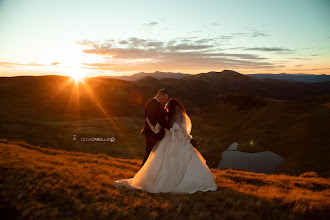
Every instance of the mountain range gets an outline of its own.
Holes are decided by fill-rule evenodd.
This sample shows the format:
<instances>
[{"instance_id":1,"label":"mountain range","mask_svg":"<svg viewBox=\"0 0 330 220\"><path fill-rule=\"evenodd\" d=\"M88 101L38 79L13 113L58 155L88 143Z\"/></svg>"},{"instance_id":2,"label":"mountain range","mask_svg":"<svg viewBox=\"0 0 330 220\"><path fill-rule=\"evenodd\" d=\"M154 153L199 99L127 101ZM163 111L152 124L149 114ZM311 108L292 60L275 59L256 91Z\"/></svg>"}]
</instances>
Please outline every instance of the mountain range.
<instances>
[{"instance_id":1,"label":"mountain range","mask_svg":"<svg viewBox=\"0 0 330 220\"><path fill-rule=\"evenodd\" d=\"M330 81L330 75L322 74L323 75L307 74L300 73L296 74L291 74L283 73L279 74L263 73L259 73L255 74L244 74L244 75L259 79L275 79L291 81L299 82L314 83L319 82ZM101 76L101 78L109 78L125 80L130 81L136 81L144 78L148 76L155 77L153 78L159 79L170 78L175 79L179 79L190 76L194 76L191 74L177 73L171 72L167 72L155 71L157 72L149 73L142 72L127 76Z\"/></svg>"},{"instance_id":2,"label":"mountain range","mask_svg":"<svg viewBox=\"0 0 330 220\"><path fill-rule=\"evenodd\" d=\"M124 76L102 76L102 78L109 78L125 80L130 81L134 81L142 79L148 76L151 76L157 79L169 78L178 79L188 76L192 75L190 74L179 73L167 72L156 71L152 73L148 73L142 72L128 76L122 75Z\"/></svg>"},{"instance_id":3,"label":"mountain range","mask_svg":"<svg viewBox=\"0 0 330 220\"><path fill-rule=\"evenodd\" d=\"M275 74L266 73L264 74L245 74L247 75L255 78L262 79L268 78L275 79L284 80L301 82L314 83L319 82L330 81L330 75L323 74L319 75L309 74L301 74L303 73L297 74L285 74L287 73Z\"/></svg>"}]
</instances>

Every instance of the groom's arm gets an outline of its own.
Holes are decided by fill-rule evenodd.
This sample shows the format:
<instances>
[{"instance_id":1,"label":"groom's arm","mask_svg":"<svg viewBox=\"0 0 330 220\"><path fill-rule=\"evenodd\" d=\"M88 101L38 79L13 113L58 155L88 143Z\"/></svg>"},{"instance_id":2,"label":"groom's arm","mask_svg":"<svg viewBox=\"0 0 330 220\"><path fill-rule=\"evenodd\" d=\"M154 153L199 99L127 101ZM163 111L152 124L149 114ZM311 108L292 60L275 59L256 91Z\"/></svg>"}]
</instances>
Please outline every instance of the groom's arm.
<instances>
[{"instance_id":1,"label":"groom's arm","mask_svg":"<svg viewBox=\"0 0 330 220\"><path fill-rule=\"evenodd\" d=\"M164 108L159 108L159 110L157 116L157 120L160 125L164 128L168 129L169 131L170 127L170 124L168 120L166 120L165 115L166 117L165 112L163 109Z\"/></svg>"}]
</instances>

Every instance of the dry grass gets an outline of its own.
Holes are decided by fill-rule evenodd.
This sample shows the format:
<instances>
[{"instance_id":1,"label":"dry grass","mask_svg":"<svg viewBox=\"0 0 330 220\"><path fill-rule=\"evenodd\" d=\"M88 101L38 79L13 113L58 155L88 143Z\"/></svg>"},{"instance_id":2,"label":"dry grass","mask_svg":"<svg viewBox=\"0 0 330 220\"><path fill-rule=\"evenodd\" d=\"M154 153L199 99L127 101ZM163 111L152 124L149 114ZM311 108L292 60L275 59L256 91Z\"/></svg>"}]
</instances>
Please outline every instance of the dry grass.
<instances>
[{"instance_id":1,"label":"dry grass","mask_svg":"<svg viewBox=\"0 0 330 220\"><path fill-rule=\"evenodd\" d=\"M116 189L112 186L115 180L134 176L142 160L113 158L102 154L93 155L86 153L70 152L43 148L30 145L23 142L13 142L1 139L0 144L0 179L0 202L0 217L10 219L128 219L174 219L306 219L325 219L329 217L330 203L330 179L318 178L316 173L306 173L300 176L258 174L231 170L220 171L212 169L219 189L215 192L198 192L191 195L183 194L152 194L136 190Z\"/></svg>"}]
</instances>

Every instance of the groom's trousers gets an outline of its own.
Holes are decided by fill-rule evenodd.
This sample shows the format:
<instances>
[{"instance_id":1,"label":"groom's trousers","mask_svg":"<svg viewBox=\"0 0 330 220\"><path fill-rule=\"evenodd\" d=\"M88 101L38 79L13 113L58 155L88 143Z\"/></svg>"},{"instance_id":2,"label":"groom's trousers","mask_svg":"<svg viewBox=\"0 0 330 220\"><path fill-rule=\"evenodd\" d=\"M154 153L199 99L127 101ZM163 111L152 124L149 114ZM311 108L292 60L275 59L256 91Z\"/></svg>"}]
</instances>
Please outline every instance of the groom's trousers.
<instances>
[{"instance_id":1,"label":"groom's trousers","mask_svg":"<svg viewBox=\"0 0 330 220\"><path fill-rule=\"evenodd\" d=\"M145 136L146 145L146 149L144 158L143 162L141 166L142 167L147 160L151 151L152 151L157 142L160 141L160 140L152 136Z\"/></svg>"}]
</instances>

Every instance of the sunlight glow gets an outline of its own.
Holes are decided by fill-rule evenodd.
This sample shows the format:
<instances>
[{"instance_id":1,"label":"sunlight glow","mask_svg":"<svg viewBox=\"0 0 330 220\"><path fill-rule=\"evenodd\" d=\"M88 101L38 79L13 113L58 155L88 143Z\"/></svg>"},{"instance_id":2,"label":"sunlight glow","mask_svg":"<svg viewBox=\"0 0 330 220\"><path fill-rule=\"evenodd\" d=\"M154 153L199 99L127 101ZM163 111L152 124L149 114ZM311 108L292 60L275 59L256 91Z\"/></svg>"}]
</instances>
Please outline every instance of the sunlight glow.
<instances>
[{"instance_id":1,"label":"sunlight glow","mask_svg":"<svg viewBox=\"0 0 330 220\"><path fill-rule=\"evenodd\" d=\"M86 76L84 73L72 72L74 73L71 73L69 74L71 78L77 82L79 82L83 81Z\"/></svg>"},{"instance_id":2,"label":"sunlight glow","mask_svg":"<svg viewBox=\"0 0 330 220\"><path fill-rule=\"evenodd\" d=\"M76 83L81 82L85 81L84 80L87 76L87 71L81 68L77 67L73 67L69 68L63 68L63 71L65 71L67 76L72 77L70 78L76 82Z\"/></svg>"}]
</instances>

